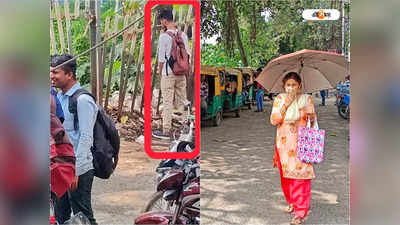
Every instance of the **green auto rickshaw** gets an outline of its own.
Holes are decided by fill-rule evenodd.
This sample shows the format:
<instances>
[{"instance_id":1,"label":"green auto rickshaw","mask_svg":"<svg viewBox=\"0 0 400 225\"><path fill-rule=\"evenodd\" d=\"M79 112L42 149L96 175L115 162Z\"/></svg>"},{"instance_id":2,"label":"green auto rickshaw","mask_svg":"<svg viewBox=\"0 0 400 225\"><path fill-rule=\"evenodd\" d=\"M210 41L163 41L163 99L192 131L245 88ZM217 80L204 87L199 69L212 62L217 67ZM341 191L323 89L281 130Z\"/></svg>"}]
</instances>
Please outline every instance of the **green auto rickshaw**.
<instances>
[{"instance_id":1,"label":"green auto rickshaw","mask_svg":"<svg viewBox=\"0 0 400 225\"><path fill-rule=\"evenodd\" d=\"M254 86L253 88L254 79L255 69L248 67L243 67L241 68L235 68L242 72L242 78L243 76L242 83L242 96L243 106L247 106L249 110L250 108L251 110L251 106L254 101L254 90L253 92Z\"/></svg>"},{"instance_id":2,"label":"green auto rickshaw","mask_svg":"<svg viewBox=\"0 0 400 225\"><path fill-rule=\"evenodd\" d=\"M242 74L240 70L229 68L224 68L225 72L225 87L223 91L222 90L222 95L223 113L235 112L236 117L240 117L240 111L242 104Z\"/></svg>"},{"instance_id":3,"label":"green auto rickshaw","mask_svg":"<svg viewBox=\"0 0 400 225\"><path fill-rule=\"evenodd\" d=\"M222 100L221 90L225 89L224 88L225 73L223 67L208 66L202 65L200 69L201 79L202 80L207 83L208 90L208 94L205 100L207 107L201 109L201 121L208 120L212 120L214 126L219 126L222 120L223 107Z\"/></svg>"}]
</instances>

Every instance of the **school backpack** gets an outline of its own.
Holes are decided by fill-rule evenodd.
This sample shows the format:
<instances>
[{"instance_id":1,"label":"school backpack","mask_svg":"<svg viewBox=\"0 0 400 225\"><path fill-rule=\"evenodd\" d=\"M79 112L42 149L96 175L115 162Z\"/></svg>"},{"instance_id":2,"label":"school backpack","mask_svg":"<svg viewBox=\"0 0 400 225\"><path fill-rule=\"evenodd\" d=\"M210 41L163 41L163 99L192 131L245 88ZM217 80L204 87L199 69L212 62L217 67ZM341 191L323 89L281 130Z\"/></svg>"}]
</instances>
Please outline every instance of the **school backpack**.
<instances>
[{"instance_id":1,"label":"school backpack","mask_svg":"<svg viewBox=\"0 0 400 225\"><path fill-rule=\"evenodd\" d=\"M120 147L120 138L117 130L115 126L115 122L107 115L102 107L98 107L98 112L94 127L93 136L93 145L91 150L93 157L93 164L95 172L94 175L97 177L104 179L108 179L116 168L118 161L118 155ZM69 99L69 108L70 113L74 114L74 127L76 131L78 128L77 101L78 97L83 94L86 94L90 96L95 100L94 96L89 92L82 88L76 91Z\"/></svg>"},{"instance_id":2,"label":"school backpack","mask_svg":"<svg viewBox=\"0 0 400 225\"><path fill-rule=\"evenodd\" d=\"M184 42L182 38L182 32L178 30L176 34L172 32L168 31L166 32L172 39L172 43L170 56L169 60L165 55L167 62L166 66L169 65L175 75L184 75L188 74L190 68L189 61L189 55L186 50ZM166 68L167 76L168 74L168 68Z\"/></svg>"}]
</instances>

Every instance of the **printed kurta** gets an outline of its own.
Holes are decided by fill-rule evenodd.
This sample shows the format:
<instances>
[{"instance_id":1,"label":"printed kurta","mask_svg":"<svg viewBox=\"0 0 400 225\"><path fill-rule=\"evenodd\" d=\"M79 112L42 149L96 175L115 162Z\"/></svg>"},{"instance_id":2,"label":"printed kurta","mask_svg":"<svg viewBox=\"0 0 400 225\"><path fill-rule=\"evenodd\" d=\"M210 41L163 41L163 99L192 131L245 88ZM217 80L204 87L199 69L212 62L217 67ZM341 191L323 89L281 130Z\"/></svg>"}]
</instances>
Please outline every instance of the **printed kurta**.
<instances>
[{"instance_id":1,"label":"printed kurta","mask_svg":"<svg viewBox=\"0 0 400 225\"><path fill-rule=\"evenodd\" d=\"M297 144L298 130L299 126L307 126L307 113L306 109L309 108L311 112L315 115L315 111L314 106L311 95L303 95L299 98L306 98L303 104L299 105L300 113L300 118L293 123L289 123L284 121L284 115L282 115L280 111L283 106L286 94L280 94L275 98L271 115L270 119L272 125L277 126L277 131L276 146L278 151L280 162L282 166L283 177L287 178L298 179L310 179L315 178L315 176L312 164L304 163L297 158Z\"/></svg>"}]
</instances>

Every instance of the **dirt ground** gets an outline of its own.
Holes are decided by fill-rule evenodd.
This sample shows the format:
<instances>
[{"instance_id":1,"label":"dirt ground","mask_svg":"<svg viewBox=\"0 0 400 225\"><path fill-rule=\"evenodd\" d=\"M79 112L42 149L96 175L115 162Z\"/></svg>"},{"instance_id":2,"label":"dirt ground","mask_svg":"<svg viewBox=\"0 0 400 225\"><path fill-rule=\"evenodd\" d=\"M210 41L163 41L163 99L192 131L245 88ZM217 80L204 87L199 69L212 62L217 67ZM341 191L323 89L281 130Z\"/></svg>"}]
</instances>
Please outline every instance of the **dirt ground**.
<instances>
[{"instance_id":1,"label":"dirt ground","mask_svg":"<svg viewBox=\"0 0 400 225\"><path fill-rule=\"evenodd\" d=\"M288 224L292 216L281 211L286 205L280 186L279 171L272 167L276 129L270 124L269 119L272 106L272 101L265 101L265 113L252 112L256 107L251 110L242 110L240 118L224 118L220 127L203 126L201 130L201 224ZM312 189L311 212L305 224L349 224L349 218L349 122L340 118L334 105L335 97L327 99L327 106L318 106L320 99L315 99L315 103L320 127L326 130L325 161L321 164L314 167L317 178L312 181Z\"/></svg>"},{"instance_id":2,"label":"dirt ground","mask_svg":"<svg viewBox=\"0 0 400 225\"><path fill-rule=\"evenodd\" d=\"M155 169L160 160L155 160L148 157L144 150L143 145L133 142L122 141L120 150L118 167L110 179L106 180L95 178L92 196L92 204L94 211L95 218L99 224L133 224L134 220L140 213L147 201L155 190Z\"/></svg>"}]
</instances>

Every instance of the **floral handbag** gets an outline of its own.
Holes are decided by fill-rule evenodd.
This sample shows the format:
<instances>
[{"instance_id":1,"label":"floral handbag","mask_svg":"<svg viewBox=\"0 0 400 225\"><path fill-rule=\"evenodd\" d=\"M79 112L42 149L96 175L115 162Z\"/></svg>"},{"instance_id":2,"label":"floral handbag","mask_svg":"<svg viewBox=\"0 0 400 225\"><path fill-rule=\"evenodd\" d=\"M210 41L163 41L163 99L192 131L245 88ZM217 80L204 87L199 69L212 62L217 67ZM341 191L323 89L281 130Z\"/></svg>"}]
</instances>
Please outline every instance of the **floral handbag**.
<instances>
[{"instance_id":1,"label":"floral handbag","mask_svg":"<svg viewBox=\"0 0 400 225\"><path fill-rule=\"evenodd\" d=\"M318 128L317 122L316 120L314 128L310 128L310 120L307 121L307 127L299 127L298 134L298 139L297 156L302 162L307 163L318 164L324 161L324 150L325 130Z\"/></svg>"}]
</instances>

